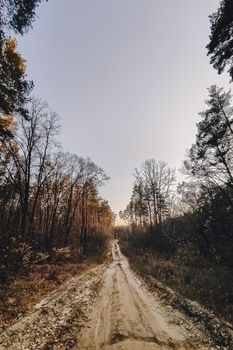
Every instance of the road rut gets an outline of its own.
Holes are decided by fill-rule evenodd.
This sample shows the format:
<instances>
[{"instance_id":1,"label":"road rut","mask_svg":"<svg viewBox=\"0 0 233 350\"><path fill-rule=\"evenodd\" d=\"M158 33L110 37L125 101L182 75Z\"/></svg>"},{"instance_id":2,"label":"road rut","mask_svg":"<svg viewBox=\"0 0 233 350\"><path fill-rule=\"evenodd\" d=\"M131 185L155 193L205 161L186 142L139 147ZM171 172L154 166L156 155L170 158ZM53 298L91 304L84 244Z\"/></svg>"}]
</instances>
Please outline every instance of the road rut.
<instances>
[{"instance_id":1,"label":"road rut","mask_svg":"<svg viewBox=\"0 0 233 350\"><path fill-rule=\"evenodd\" d=\"M179 349L211 349L201 343L202 335L198 330L187 332L187 325L188 321L182 326L184 322L181 315L174 311L168 315L155 297L146 290L141 282L130 269L127 260L121 253L118 243L114 241L112 248L113 261L105 273L105 283L100 297L91 317L92 320L89 328L84 330L81 336L78 349L123 349L131 350L152 349L160 350Z\"/></svg>"},{"instance_id":2,"label":"road rut","mask_svg":"<svg viewBox=\"0 0 233 350\"><path fill-rule=\"evenodd\" d=\"M81 350L115 350L198 350L232 350L232 343L225 335L220 320L214 319L206 328L206 315L207 311L203 311L200 306L193 313L196 317L191 317L181 309L176 307L176 303L168 298L168 304L163 297L158 288L152 288L150 292L147 285L139 279L129 266L126 258L122 255L117 240L112 243L112 260L94 268L77 277L76 276L40 301L26 317L21 317L12 325L7 328L0 336L0 350L66 350L70 349ZM221 342L216 341L216 334L221 335ZM176 296L180 300L186 303L183 298Z\"/></svg>"}]
</instances>

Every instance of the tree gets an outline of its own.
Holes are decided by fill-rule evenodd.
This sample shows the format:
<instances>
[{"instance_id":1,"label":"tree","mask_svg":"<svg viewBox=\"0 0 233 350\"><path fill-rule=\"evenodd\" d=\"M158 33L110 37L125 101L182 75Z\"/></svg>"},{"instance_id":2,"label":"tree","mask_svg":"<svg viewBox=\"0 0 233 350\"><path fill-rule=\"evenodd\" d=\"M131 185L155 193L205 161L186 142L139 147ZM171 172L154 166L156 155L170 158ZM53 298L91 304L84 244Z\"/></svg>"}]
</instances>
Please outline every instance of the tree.
<instances>
[{"instance_id":1,"label":"tree","mask_svg":"<svg viewBox=\"0 0 233 350\"><path fill-rule=\"evenodd\" d=\"M231 104L231 91L226 92L214 85L209 88L209 97L206 103L208 108L200 113L202 120L197 124L198 130L195 143L192 145L185 163L185 168L188 174L191 175L192 182L188 184L183 183L178 189L178 193L182 195L182 199L191 209L191 215L192 225L198 236L202 238L203 246L206 253L211 249L219 253L226 241L231 245L232 229L233 195L233 111Z\"/></svg>"},{"instance_id":2,"label":"tree","mask_svg":"<svg viewBox=\"0 0 233 350\"><path fill-rule=\"evenodd\" d=\"M174 169L169 168L165 162L161 161L157 162L153 159L148 159L142 165L140 169L136 169L134 174L135 180L131 199L125 211L120 212L120 217L134 225L139 226L142 228L149 225L150 229L154 229L161 232L162 223L169 214L169 208L171 204L172 192L172 186L174 185L175 177L175 173Z\"/></svg>"},{"instance_id":3,"label":"tree","mask_svg":"<svg viewBox=\"0 0 233 350\"><path fill-rule=\"evenodd\" d=\"M0 68L1 66L0 75L0 137L12 136L13 115L18 114L27 119L28 113L25 104L27 101L28 96L32 88L32 82L28 82L25 78L25 62L20 55L16 52L16 40L12 39L2 40L0 38Z\"/></svg>"},{"instance_id":4,"label":"tree","mask_svg":"<svg viewBox=\"0 0 233 350\"><path fill-rule=\"evenodd\" d=\"M10 30L16 33L22 34L30 28L35 18L35 10L41 1L42 0L0 0L0 137L12 136L12 132L11 128L14 114L19 114L25 118L27 118L27 111L25 107L29 94L33 86L32 82L26 80L25 66L25 62L16 50L16 40L7 36L6 32Z\"/></svg>"},{"instance_id":5,"label":"tree","mask_svg":"<svg viewBox=\"0 0 233 350\"><path fill-rule=\"evenodd\" d=\"M17 33L22 34L26 31L31 27L36 15L35 11L38 6L42 0L0 0L0 30L9 29L13 30Z\"/></svg>"},{"instance_id":6,"label":"tree","mask_svg":"<svg viewBox=\"0 0 233 350\"><path fill-rule=\"evenodd\" d=\"M211 28L210 41L207 47L208 51L208 55L211 57L210 61L213 65L215 69L217 69L219 74L222 73L226 66L230 67L228 71L233 80L233 35L232 37L233 29L233 4L232 0L222 0L219 8L217 12L212 14L210 17Z\"/></svg>"},{"instance_id":7,"label":"tree","mask_svg":"<svg viewBox=\"0 0 233 350\"><path fill-rule=\"evenodd\" d=\"M51 250L57 247L66 247L72 245L86 252L89 246L94 247L96 242L98 248L103 244L105 235L111 233L114 216L107 202L99 196L98 189L108 178L102 168L99 167L88 158L85 159L76 155L62 152L60 145L56 140L56 136L59 129L58 119L56 113L50 110L47 104L38 99L33 98L29 105L29 121L21 116L17 116L17 127L14 138L7 137L1 141L0 174L0 247L7 246L12 241L22 242L30 245L34 249Z\"/></svg>"},{"instance_id":8,"label":"tree","mask_svg":"<svg viewBox=\"0 0 233 350\"><path fill-rule=\"evenodd\" d=\"M3 146L5 151L11 156L12 161L10 165L6 165L6 171L5 176L9 182L13 185L19 194L21 214L21 231L25 238L27 237L29 225L33 225L36 207L40 191L43 185L52 170L48 170L47 163L49 162L50 150L55 144L55 136L59 128L57 115L49 109L47 104L38 99L33 99L30 104L30 121L20 116L18 124L19 129L17 134L14 139L9 138L5 141Z\"/></svg>"},{"instance_id":9,"label":"tree","mask_svg":"<svg viewBox=\"0 0 233 350\"><path fill-rule=\"evenodd\" d=\"M161 161L157 162L153 159L150 159L145 161L142 165L140 170L136 170L135 176L136 182L141 185L144 191L144 198L147 204L150 217L152 217L152 222L156 229L160 230L163 218L166 217L167 213L169 200L175 179L175 171L167 166L165 162Z\"/></svg>"},{"instance_id":10,"label":"tree","mask_svg":"<svg viewBox=\"0 0 233 350\"><path fill-rule=\"evenodd\" d=\"M233 109L231 105L231 92L224 92L222 88L219 88L214 85L209 88L209 98L206 102L208 108L204 111L200 113L202 119L198 124L198 132L196 136L196 141L192 146L188 154L188 158L185 162L185 167L187 171L193 175L198 177L206 182L211 182L214 186L218 185L222 185L233 188L233 130L232 126L233 122Z\"/></svg>"}]
</instances>

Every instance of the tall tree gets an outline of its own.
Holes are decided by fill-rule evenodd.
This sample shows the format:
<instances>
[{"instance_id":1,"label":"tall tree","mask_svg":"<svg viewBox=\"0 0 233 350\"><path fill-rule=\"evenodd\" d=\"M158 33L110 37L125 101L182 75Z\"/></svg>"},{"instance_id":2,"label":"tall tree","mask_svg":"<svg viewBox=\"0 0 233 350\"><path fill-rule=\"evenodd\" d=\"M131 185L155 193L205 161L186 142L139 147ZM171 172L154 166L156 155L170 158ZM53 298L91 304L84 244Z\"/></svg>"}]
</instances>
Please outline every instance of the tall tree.
<instances>
[{"instance_id":1,"label":"tall tree","mask_svg":"<svg viewBox=\"0 0 233 350\"><path fill-rule=\"evenodd\" d=\"M15 186L19 195L20 200L21 218L21 230L26 238L28 231L28 224L32 225L34 219L36 207L40 191L47 177L49 176L50 170L48 172L46 166L49 160L49 156L51 149L55 143L55 139L54 138L57 133L59 127L56 113L50 110L49 109L47 104L37 99L32 99L30 106L30 121L26 121L23 117L19 118L19 130L13 141L9 138L5 141L3 146L5 151L9 153L12 159L11 166L6 166L6 171L5 176L11 184ZM34 196L31 195L33 191Z\"/></svg>"},{"instance_id":2,"label":"tall tree","mask_svg":"<svg viewBox=\"0 0 233 350\"><path fill-rule=\"evenodd\" d=\"M0 0L0 30L5 30L9 29L13 30L17 33L22 34L26 31L31 27L36 15L36 9L39 4L42 0Z\"/></svg>"},{"instance_id":3,"label":"tall tree","mask_svg":"<svg viewBox=\"0 0 233 350\"><path fill-rule=\"evenodd\" d=\"M25 62L16 50L16 41L7 35L8 31L22 34L30 28L35 18L35 11L41 0L0 0L0 137L12 136L11 126L12 124L12 118L14 114L19 114L25 118L27 118L27 111L24 106L27 101L30 92L33 86L32 82L26 80Z\"/></svg>"},{"instance_id":4,"label":"tall tree","mask_svg":"<svg viewBox=\"0 0 233 350\"><path fill-rule=\"evenodd\" d=\"M150 225L151 230L153 227L157 231L161 231L162 223L169 213L169 207L171 203L172 190L175 180L175 173L174 169L169 168L165 162L161 161L157 162L153 159L147 159L138 170L137 168L134 175L135 179L131 200L124 212L120 212L120 217L125 220L131 223L141 227Z\"/></svg>"},{"instance_id":5,"label":"tall tree","mask_svg":"<svg viewBox=\"0 0 233 350\"><path fill-rule=\"evenodd\" d=\"M212 14L210 17L211 28L210 41L207 47L208 51L208 55L211 57L210 61L214 68L218 70L218 73L222 73L226 66L229 67L228 71L232 80L233 78L233 23L233 4L232 0L223 0L220 2L220 6L217 12Z\"/></svg>"},{"instance_id":6,"label":"tall tree","mask_svg":"<svg viewBox=\"0 0 233 350\"><path fill-rule=\"evenodd\" d=\"M210 182L214 185L224 185L233 188L233 126L233 109L231 105L231 92L224 92L222 88L219 88L214 85L209 88L209 98L206 102L208 108L204 111L200 113L202 119L198 124L198 132L196 136L196 141L191 148L188 155L188 158L185 162L186 170L196 176Z\"/></svg>"},{"instance_id":7,"label":"tall tree","mask_svg":"<svg viewBox=\"0 0 233 350\"><path fill-rule=\"evenodd\" d=\"M0 39L0 110L0 136L12 136L12 132L13 114L19 114L27 119L28 115L25 105L27 101L28 96L32 88L32 82L28 82L26 79L25 68L25 62L20 55L16 50L16 39L10 39L2 40Z\"/></svg>"}]
</instances>

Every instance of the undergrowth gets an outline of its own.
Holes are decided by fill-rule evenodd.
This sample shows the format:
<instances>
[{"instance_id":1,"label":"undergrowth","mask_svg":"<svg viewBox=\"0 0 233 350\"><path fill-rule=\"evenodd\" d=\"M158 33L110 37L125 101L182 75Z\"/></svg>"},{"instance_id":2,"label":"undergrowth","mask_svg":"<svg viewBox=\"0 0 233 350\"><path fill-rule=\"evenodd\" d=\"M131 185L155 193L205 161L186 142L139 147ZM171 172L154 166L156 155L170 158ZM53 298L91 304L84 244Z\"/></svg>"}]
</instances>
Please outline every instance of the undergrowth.
<instances>
[{"instance_id":1,"label":"undergrowth","mask_svg":"<svg viewBox=\"0 0 233 350\"><path fill-rule=\"evenodd\" d=\"M127 240L120 239L120 244L122 253L127 256L132 267L136 272L143 276L152 276L164 284L168 286L181 295L189 299L197 301L220 317L222 317L233 324L233 280L232 269L228 266L215 263L207 263L203 258L203 261L197 259L196 263L187 262L186 258L182 263L182 256L178 255L164 256L154 249L140 246L140 241L131 239Z\"/></svg>"},{"instance_id":2,"label":"undergrowth","mask_svg":"<svg viewBox=\"0 0 233 350\"><path fill-rule=\"evenodd\" d=\"M28 258L24 265L13 270L8 268L3 276L8 276L0 284L0 332L21 316L26 315L32 308L39 301L48 293L54 290L74 276L77 276L98 264L102 264L108 257L108 239L103 240L101 236L99 239L89 245L88 254L84 254L70 247L59 248L49 252L34 252L29 249L26 250ZM11 266L15 267L15 262L19 265L19 260L14 262L12 258ZM18 254L14 259L18 258ZM22 260L20 256L20 261Z\"/></svg>"}]
</instances>

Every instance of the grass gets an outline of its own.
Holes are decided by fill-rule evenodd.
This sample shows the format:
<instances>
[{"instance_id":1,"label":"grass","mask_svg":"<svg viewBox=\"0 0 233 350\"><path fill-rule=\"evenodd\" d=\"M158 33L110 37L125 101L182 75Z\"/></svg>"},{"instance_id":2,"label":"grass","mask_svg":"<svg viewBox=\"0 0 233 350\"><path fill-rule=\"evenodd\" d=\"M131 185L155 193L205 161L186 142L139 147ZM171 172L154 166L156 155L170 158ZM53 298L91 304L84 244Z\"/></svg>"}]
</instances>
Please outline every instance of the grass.
<instances>
[{"instance_id":1,"label":"grass","mask_svg":"<svg viewBox=\"0 0 233 350\"><path fill-rule=\"evenodd\" d=\"M89 256L84 257L80 263L66 263L35 265L31 265L29 269L25 275L18 275L10 282L0 285L0 332L3 330L21 316L27 314L37 302L38 302L48 293L56 289L65 282L74 276L80 275L84 272L93 267L104 262L106 259L106 247L98 252L92 252Z\"/></svg>"},{"instance_id":2,"label":"grass","mask_svg":"<svg viewBox=\"0 0 233 350\"><path fill-rule=\"evenodd\" d=\"M232 271L228 266L214 265L203 265L195 266L186 263L182 263L181 259L177 260L175 256L172 258L164 258L155 251L147 249L142 249L138 246L136 246L129 241L125 241L121 240L120 243L123 254L127 256L133 269L142 276L152 276L181 295L189 299L197 301L204 306L215 313L219 317L223 318L233 324L233 278Z\"/></svg>"}]
</instances>

